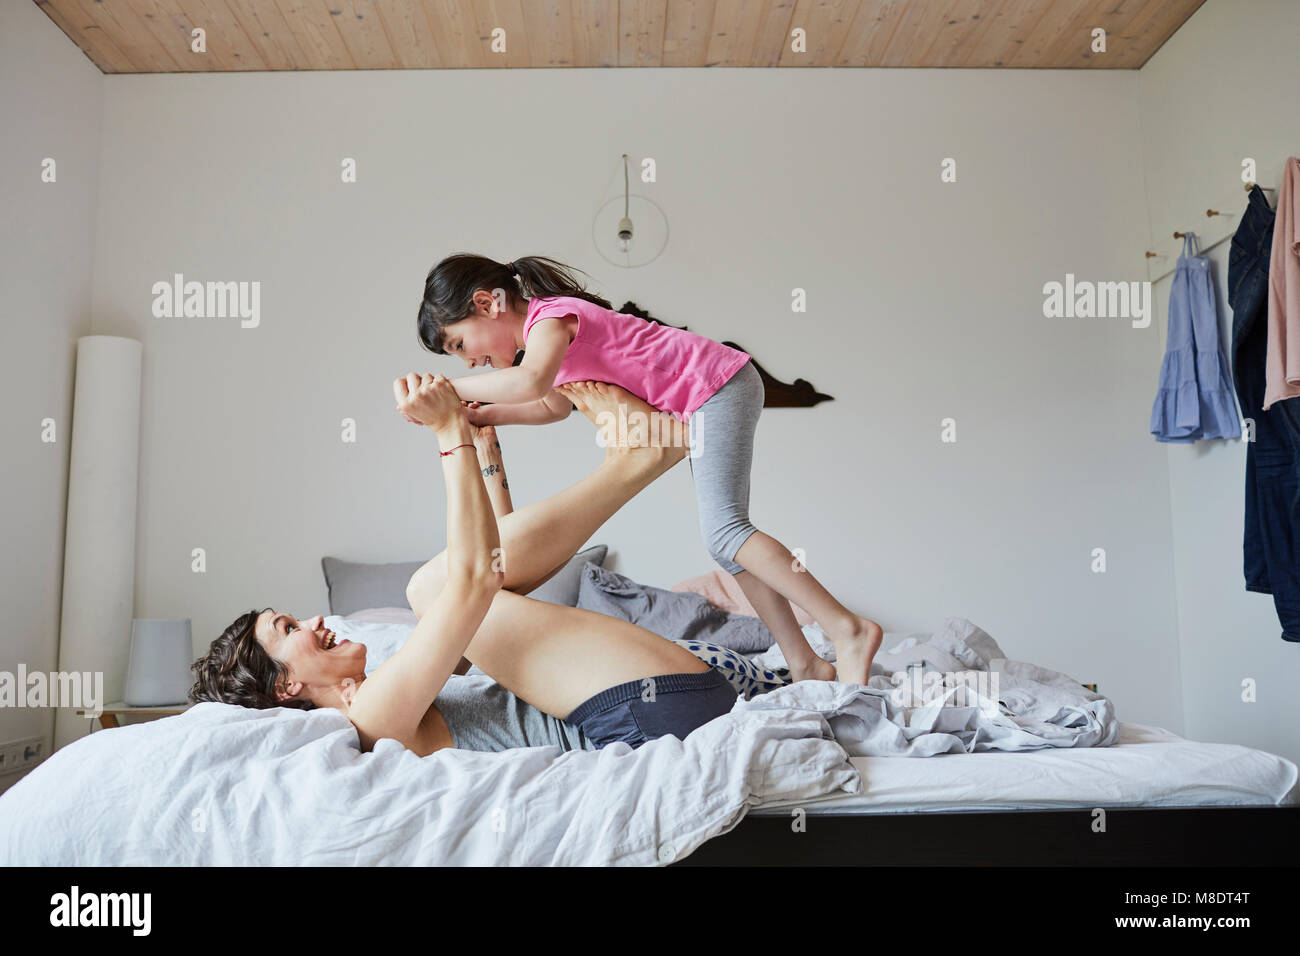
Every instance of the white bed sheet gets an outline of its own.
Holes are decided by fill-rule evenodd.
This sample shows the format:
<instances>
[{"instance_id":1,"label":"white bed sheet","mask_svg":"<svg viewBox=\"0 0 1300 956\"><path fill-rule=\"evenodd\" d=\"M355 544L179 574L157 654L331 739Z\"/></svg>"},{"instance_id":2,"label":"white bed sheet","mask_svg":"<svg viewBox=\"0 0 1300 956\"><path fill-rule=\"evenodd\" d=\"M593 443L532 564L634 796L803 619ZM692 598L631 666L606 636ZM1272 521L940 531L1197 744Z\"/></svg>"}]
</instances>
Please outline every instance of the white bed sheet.
<instances>
[{"instance_id":1,"label":"white bed sheet","mask_svg":"<svg viewBox=\"0 0 1300 956\"><path fill-rule=\"evenodd\" d=\"M923 812L967 812L1088 807L1279 806L1300 804L1297 764L1279 756L1245 746L1190 741L1162 728L1121 722L1119 741L1110 747L1044 750L1025 753L991 753L944 754L924 759L905 757L850 757L850 761L862 776L863 791L800 804L810 814L854 815ZM753 815L787 815L794 803L785 802L751 809Z\"/></svg>"}]
</instances>

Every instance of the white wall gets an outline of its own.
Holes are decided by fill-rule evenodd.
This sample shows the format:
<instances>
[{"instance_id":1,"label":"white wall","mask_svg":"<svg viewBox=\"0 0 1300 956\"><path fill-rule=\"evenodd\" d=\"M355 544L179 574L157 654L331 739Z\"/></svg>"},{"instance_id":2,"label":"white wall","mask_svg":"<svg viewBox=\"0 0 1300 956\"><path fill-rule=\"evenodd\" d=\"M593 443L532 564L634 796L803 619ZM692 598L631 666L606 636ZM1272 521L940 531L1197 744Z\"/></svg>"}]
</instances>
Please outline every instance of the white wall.
<instances>
[{"instance_id":1,"label":"white wall","mask_svg":"<svg viewBox=\"0 0 1300 956\"><path fill-rule=\"evenodd\" d=\"M1247 206L1239 184L1242 159L1252 156L1258 163L1257 182L1278 187L1286 157L1300 155L1300 116L1295 91L1300 6L1290 0L1205 3L1139 73L1143 163L1152 236L1168 236L1175 230L1205 231L1204 210L1234 188L1241 194L1231 212L1238 217ZM1168 447L1186 731L1194 739L1244 743L1300 760L1300 700L1294 692L1300 648L1282 640L1272 596L1244 590L1242 543L1246 444L1216 441ZM1213 263L1224 353L1229 351L1232 316L1226 288L1228 241L1206 253ZM1159 330L1163 348L1170 279L1158 284ZM1242 702L1242 681L1256 681L1258 702Z\"/></svg>"},{"instance_id":2,"label":"white wall","mask_svg":"<svg viewBox=\"0 0 1300 956\"><path fill-rule=\"evenodd\" d=\"M0 643L0 671L15 673L20 662L30 671L47 672L57 667L64 524L76 338L90 333L92 258L104 77L34 3L0 0L0 123L4 146L0 151L0 207L5 217L0 236L0 321L2 333L0 388L0 447L4 448L3 494L0 498L0 582L5 614L5 637ZM0 741L53 733L53 711L0 707ZM56 442L42 442L42 419L54 418ZM42 182L42 161L54 159L56 182ZM14 784L19 774L0 775L0 792Z\"/></svg>"},{"instance_id":3,"label":"white wall","mask_svg":"<svg viewBox=\"0 0 1300 956\"><path fill-rule=\"evenodd\" d=\"M811 410L767 410L759 432L753 510L759 524L806 552L812 569L839 595L895 632L931 628L953 613L990 629L1009 653L1100 682L1127 721L1157 723L1198 739L1248 743L1298 759L1293 647L1281 641L1271 599L1241 587L1243 445L1224 442L1158 446L1145 430L1164 341L1168 280L1160 283L1152 328L1136 331L1120 320L1044 320L1041 285L1069 272L1091 280L1140 278L1141 251L1175 228L1187 228L1252 155L1264 183L1277 184L1285 157L1300 152L1291 75L1300 9L1286 0L1208 1L1139 73L665 70L102 76L33 2L0 1L0 183L5 489L0 532L7 627L0 670L55 667L75 338L91 332L142 337L146 367L136 614L195 618L196 652L241 608L272 601L304 615L325 607L320 554L382 561L423 556L442 543L441 485L429 450L390 411L388 379L407 368L459 369L415 346L417 282L440 255L468 248L501 258L546 253L588 270L615 304L631 297L670 321L746 345L779 376L805 376L838 400ZM662 586L712 566L699 542L688 471L680 466L602 530L624 572ZM638 187L667 210L673 233L666 255L646 270L613 270L590 249L590 221L625 152L658 160L659 183ZM523 502L575 481L599 459L584 420L507 431L511 484ZM262 281L264 324L254 331L223 320L153 319L149 286L178 270L191 278ZM0 740L51 731L50 714L0 709ZM1213 251L1227 345L1226 244ZM342 156L360 160L359 184L337 181ZM937 441L940 418L958 418L957 446ZM359 420L359 444L337 440L342 417ZM808 289L810 312L789 314L791 288ZM959 183L939 184L938 162L957 158ZM1090 573L1090 548L1107 548L1108 574ZM208 574L190 573L191 548L208 549ZM58 183L39 182L43 157L58 160ZM1258 680L1259 703L1240 703L1242 679ZM39 442L44 417L57 420L58 443Z\"/></svg>"},{"instance_id":4,"label":"white wall","mask_svg":"<svg viewBox=\"0 0 1300 956\"><path fill-rule=\"evenodd\" d=\"M372 560L418 559L442 545L442 489L432 448L391 411L390 378L413 368L457 373L457 363L419 350L413 324L424 273L442 255L470 249L501 259L544 253L587 270L616 305L628 298L705 336L739 341L781 378L805 377L837 399L812 410L766 410L759 430L752 498L755 522L806 554L811 569L845 601L895 631L934 629L947 615L967 616L996 636L1010 656L1055 666L1110 693L1123 719L1183 730L1166 454L1145 429L1160 358L1159 332L1114 319L1044 319L1042 285L1071 273L1088 280L1139 279L1148 226L1135 157L1140 138L1136 74L1095 72L635 69L108 76L102 193L96 245L95 331L142 338L145 364L136 614L193 617L198 651L241 610L270 602L304 616L325 608L320 555ZM700 541L689 474L683 465L630 505L597 536L617 548L621 571L665 587L712 566ZM659 182L639 187L665 209L672 229L668 251L650 267L628 272L607 266L590 247L591 219L626 153L657 159ZM558 427L509 430L503 440L517 501L533 500L576 480L599 461L588 424L576 416ZM255 330L228 319L153 319L151 286L178 271L191 279L261 281L263 319ZM341 158L358 159L360 182L339 182ZM939 182L942 158L958 159L958 183ZM940 421L957 418L958 444L940 443ZM809 312L790 314L792 288L807 289ZM339 441L341 418L358 420L357 444ZM1107 548L1109 572L1090 571L1092 548ZM194 547L207 549L207 573L190 571Z\"/></svg>"}]
</instances>

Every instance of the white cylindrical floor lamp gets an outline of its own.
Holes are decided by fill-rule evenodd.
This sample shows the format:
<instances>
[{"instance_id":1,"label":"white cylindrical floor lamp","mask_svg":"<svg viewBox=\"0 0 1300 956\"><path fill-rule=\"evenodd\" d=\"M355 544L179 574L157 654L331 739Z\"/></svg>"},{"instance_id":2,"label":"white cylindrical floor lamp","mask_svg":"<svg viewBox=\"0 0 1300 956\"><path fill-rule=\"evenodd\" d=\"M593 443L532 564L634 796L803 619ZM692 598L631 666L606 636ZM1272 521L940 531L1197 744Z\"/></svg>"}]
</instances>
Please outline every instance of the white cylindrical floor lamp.
<instances>
[{"instance_id":1,"label":"white cylindrical floor lamp","mask_svg":"<svg viewBox=\"0 0 1300 956\"><path fill-rule=\"evenodd\" d=\"M88 336L78 340L65 539L59 666L60 671L92 674L82 688L94 688L93 673L102 671L103 705L121 698L132 629L140 414L142 344L134 339L109 336ZM61 707L56 711L55 750L89 733L88 718L77 716L73 707Z\"/></svg>"}]
</instances>

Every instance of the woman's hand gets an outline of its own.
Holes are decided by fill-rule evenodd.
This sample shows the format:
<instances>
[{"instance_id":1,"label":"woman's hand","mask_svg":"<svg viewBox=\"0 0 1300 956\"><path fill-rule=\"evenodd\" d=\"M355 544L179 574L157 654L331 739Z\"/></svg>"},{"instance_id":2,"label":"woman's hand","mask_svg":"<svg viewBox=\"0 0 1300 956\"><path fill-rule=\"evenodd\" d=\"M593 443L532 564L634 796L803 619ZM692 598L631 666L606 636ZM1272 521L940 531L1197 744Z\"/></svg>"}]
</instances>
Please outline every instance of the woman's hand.
<instances>
[{"instance_id":1,"label":"woman's hand","mask_svg":"<svg viewBox=\"0 0 1300 956\"><path fill-rule=\"evenodd\" d=\"M465 414L467 419L471 425L477 428L487 426L490 424L486 419L481 408L481 403L477 402L470 402L465 405Z\"/></svg>"},{"instance_id":2,"label":"woman's hand","mask_svg":"<svg viewBox=\"0 0 1300 956\"><path fill-rule=\"evenodd\" d=\"M449 429L464 421L465 417L460 398L448 379L442 375L409 373L406 377L395 379L393 385L398 411L408 419L427 426L439 432Z\"/></svg>"}]
</instances>

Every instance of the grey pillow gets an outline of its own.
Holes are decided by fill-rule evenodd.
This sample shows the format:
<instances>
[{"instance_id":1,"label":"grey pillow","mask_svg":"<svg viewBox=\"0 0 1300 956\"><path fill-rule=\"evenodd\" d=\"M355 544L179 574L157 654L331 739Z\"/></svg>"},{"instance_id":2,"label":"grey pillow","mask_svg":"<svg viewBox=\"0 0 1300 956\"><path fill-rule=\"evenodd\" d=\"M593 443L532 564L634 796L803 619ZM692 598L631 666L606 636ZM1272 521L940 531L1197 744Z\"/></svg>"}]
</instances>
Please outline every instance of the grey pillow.
<instances>
[{"instance_id":1,"label":"grey pillow","mask_svg":"<svg viewBox=\"0 0 1300 956\"><path fill-rule=\"evenodd\" d=\"M766 650L774 644L771 633L758 617L729 613L708 602L703 596L690 592L675 592L637 583L626 577L590 563L582 570L577 606L628 621L670 640L690 640L707 641L744 654Z\"/></svg>"},{"instance_id":2,"label":"grey pillow","mask_svg":"<svg viewBox=\"0 0 1300 956\"><path fill-rule=\"evenodd\" d=\"M348 562L332 557L322 557L322 567L327 587L330 613L340 616L371 608L409 607L405 592L410 577L423 565L423 561L376 564ZM575 606L578 598L578 578L585 563L603 564L609 548L605 545L596 545L576 555L552 577L527 596L550 603Z\"/></svg>"},{"instance_id":3,"label":"grey pillow","mask_svg":"<svg viewBox=\"0 0 1300 956\"><path fill-rule=\"evenodd\" d=\"M323 557L321 563L327 587L330 612L335 615L346 615L362 609L409 606L405 593L409 578L425 563L421 561L380 564L353 563L330 557Z\"/></svg>"},{"instance_id":4,"label":"grey pillow","mask_svg":"<svg viewBox=\"0 0 1300 956\"><path fill-rule=\"evenodd\" d=\"M608 552L608 545L597 545L576 554L552 577L527 595L535 600L572 607L578 605L579 591L579 579L585 565L589 562L598 567L603 564Z\"/></svg>"}]
</instances>

